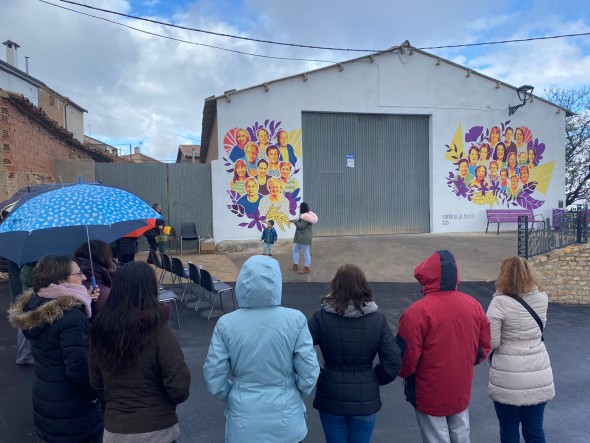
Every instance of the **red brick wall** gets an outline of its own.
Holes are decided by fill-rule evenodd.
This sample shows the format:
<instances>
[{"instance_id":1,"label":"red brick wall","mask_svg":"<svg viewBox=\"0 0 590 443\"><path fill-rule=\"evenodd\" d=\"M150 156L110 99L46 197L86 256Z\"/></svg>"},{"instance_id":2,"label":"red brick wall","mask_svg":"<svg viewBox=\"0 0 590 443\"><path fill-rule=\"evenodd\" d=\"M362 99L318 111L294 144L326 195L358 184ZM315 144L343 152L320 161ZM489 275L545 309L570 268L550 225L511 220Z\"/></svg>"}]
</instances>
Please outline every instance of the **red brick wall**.
<instances>
[{"instance_id":1,"label":"red brick wall","mask_svg":"<svg viewBox=\"0 0 590 443\"><path fill-rule=\"evenodd\" d=\"M79 149L54 133L46 127L47 123L43 122L19 109L7 98L0 96L0 201L7 199L20 189L30 184L46 183L55 182L54 171L54 159L91 159L91 155Z\"/></svg>"}]
</instances>

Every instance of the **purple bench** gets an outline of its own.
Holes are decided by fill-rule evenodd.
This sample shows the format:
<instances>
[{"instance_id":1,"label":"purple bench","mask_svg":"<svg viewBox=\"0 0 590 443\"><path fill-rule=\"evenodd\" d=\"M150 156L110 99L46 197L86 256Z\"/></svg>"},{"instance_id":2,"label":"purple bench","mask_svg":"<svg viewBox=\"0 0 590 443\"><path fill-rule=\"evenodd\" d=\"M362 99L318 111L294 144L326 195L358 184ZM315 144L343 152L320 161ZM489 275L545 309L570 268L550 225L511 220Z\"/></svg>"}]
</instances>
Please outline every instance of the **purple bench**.
<instances>
[{"instance_id":1,"label":"purple bench","mask_svg":"<svg viewBox=\"0 0 590 443\"><path fill-rule=\"evenodd\" d=\"M499 231L500 223L518 223L518 216L528 216L528 220L531 224L531 228L535 221L535 216L532 209L486 209L487 223L486 229L486 233L488 232L489 224L492 223L498 223L497 231L497 235L499 235Z\"/></svg>"}]
</instances>

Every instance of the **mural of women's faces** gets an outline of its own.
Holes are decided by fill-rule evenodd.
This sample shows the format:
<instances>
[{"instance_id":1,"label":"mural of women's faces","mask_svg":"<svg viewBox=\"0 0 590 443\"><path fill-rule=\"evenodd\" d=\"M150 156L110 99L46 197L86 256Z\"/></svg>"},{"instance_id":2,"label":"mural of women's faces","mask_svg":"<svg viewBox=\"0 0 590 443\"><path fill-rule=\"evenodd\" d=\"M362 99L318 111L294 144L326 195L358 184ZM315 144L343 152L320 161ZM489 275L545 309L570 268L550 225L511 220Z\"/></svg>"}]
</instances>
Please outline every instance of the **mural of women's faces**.
<instances>
[{"instance_id":1,"label":"mural of women's faces","mask_svg":"<svg viewBox=\"0 0 590 443\"><path fill-rule=\"evenodd\" d=\"M300 187L301 171L296 165L302 154L301 139L301 129L286 130L280 121L267 119L261 124L255 121L253 125L232 128L227 131L224 138L225 155L221 155L230 178L227 193L230 201L226 208L236 217L237 226L246 229L255 229L262 232L267 220L274 220L276 227L283 231L288 229L301 199L301 191ZM276 144L270 144L274 140Z\"/></svg>"},{"instance_id":2,"label":"mural of women's faces","mask_svg":"<svg viewBox=\"0 0 590 443\"><path fill-rule=\"evenodd\" d=\"M546 147L538 138L534 138L531 130L525 126L510 127L508 121L487 128L483 126L473 126L464 134L459 124L451 143L446 145L444 159L451 162L451 168L446 179L448 187L458 198L466 200L475 205L518 207L534 209L541 207L545 202L543 198L549 188L555 162L542 162ZM473 176L472 180L467 182L462 177ZM468 144L469 148L465 153L464 142Z\"/></svg>"}]
</instances>

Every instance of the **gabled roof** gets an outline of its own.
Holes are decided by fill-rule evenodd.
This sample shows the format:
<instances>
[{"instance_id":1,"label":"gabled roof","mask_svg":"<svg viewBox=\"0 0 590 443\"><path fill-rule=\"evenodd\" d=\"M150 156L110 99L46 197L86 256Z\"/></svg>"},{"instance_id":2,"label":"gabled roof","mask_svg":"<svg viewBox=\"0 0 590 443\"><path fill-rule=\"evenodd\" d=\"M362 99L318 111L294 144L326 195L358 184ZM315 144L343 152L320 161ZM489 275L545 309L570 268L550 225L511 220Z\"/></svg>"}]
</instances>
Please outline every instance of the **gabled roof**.
<instances>
[{"instance_id":1,"label":"gabled roof","mask_svg":"<svg viewBox=\"0 0 590 443\"><path fill-rule=\"evenodd\" d=\"M451 61L429 53L411 46L407 39L401 45L392 47L386 50L373 53L338 63L333 64L309 71L303 72L269 81L238 90L234 89L217 96L211 96L205 99L203 110L201 142L201 161L204 162L207 157L210 138L217 111L217 100L223 98L231 101L231 95L239 94L257 88L264 88L266 91L272 84L303 76L305 78L311 74L337 67L338 69L342 70L346 64L362 61L373 61L375 57L381 56L384 54L398 52L402 54L407 52L411 55L415 52L431 58L436 61L437 64L444 63L469 71L472 75L476 75L494 82L500 85L516 90L518 88L460 65ZM539 100L563 110L568 117L574 115L574 113L541 97L534 96L535 100Z\"/></svg>"},{"instance_id":2,"label":"gabled roof","mask_svg":"<svg viewBox=\"0 0 590 443\"><path fill-rule=\"evenodd\" d=\"M177 154L176 163L192 162L193 156L194 151L194 158L198 160L200 156L201 146L199 145L179 145L178 153Z\"/></svg>"},{"instance_id":3,"label":"gabled roof","mask_svg":"<svg viewBox=\"0 0 590 443\"><path fill-rule=\"evenodd\" d=\"M22 95L0 90L0 97L6 99L20 111L28 115L49 131L60 139L66 142L74 148L90 154L93 160L101 162L119 162L119 158L108 153L98 148L94 148L83 144L73 137L73 134L65 129L52 119L41 109L33 104L26 98Z\"/></svg>"},{"instance_id":4,"label":"gabled roof","mask_svg":"<svg viewBox=\"0 0 590 443\"><path fill-rule=\"evenodd\" d=\"M67 105L71 105L77 108L83 112L89 112L85 109L77 104L67 97L62 95L48 86L43 82L10 64L0 60L0 69L13 75L35 86L36 87L44 89L50 93L57 96Z\"/></svg>"}]
</instances>

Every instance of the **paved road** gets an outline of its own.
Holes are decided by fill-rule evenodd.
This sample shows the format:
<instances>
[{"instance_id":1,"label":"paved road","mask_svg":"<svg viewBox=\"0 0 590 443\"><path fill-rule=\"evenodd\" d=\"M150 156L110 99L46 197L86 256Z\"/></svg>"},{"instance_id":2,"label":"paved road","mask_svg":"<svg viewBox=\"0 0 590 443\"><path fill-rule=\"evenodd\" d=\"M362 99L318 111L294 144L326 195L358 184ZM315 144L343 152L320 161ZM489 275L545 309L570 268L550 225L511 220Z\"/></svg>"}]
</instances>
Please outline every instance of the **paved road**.
<instances>
[{"instance_id":1,"label":"paved road","mask_svg":"<svg viewBox=\"0 0 590 443\"><path fill-rule=\"evenodd\" d=\"M590 386L590 348L586 342L590 332L590 306L567 306L550 304L549 319L545 334L556 380L557 397L546 408L545 426L548 442L573 443L590 441L588 429ZM224 404L212 398L206 391L202 377L202 367L215 321L207 319L182 304L180 308L181 328L177 333L193 376L190 399L178 408L182 433L179 443L198 442L223 443ZM14 365L15 345L15 334L4 317L0 322L0 441L6 443L38 442L34 435L31 400L31 387L34 376L33 368ZM405 403L400 379L382 388L383 408L379 415L372 443L412 443L421 441L411 405ZM486 396L487 368L485 363L476 368L472 394L471 411L472 441L476 443L498 442L498 428L491 400ZM419 286L413 283L371 283L377 302L395 329L401 312L420 297ZM308 316L318 307L320 298L328 291L326 283L285 283L283 290L283 305L301 310ZM490 283L470 282L461 284L461 289L475 297L487 309L493 289ZM306 442L318 443L324 440L317 411L311 407L311 398L307 400L309 433ZM9 303L8 289L0 286L0 308L4 313Z\"/></svg>"}]
</instances>

